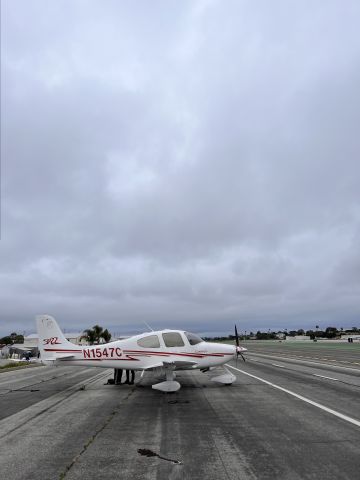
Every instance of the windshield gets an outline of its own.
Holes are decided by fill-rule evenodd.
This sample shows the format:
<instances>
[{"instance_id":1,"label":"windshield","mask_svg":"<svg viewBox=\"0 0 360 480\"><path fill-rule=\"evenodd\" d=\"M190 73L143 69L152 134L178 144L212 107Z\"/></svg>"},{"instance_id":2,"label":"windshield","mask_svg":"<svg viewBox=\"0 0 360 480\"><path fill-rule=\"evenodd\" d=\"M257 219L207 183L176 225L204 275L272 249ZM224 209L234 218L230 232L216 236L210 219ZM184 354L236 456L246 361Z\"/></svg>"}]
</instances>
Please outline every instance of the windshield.
<instances>
[{"instance_id":1,"label":"windshield","mask_svg":"<svg viewBox=\"0 0 360 480\"><path fill-rule=\"evenodd\" d=\"M191 345L195 345L199 343L203 342L203 339L199 337L199 336L192 333L186 332L184 332L190 344Z\"/></svg>"}]
</instances>

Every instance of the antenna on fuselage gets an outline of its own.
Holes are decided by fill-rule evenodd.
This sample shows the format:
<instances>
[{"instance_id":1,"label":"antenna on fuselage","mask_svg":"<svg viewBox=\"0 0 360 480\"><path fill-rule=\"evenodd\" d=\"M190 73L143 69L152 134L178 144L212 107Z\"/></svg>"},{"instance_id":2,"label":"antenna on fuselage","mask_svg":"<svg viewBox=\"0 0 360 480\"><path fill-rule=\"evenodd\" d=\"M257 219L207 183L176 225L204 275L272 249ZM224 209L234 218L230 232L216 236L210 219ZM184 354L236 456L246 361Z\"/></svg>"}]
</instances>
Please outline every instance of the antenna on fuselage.
<instances>
[{"instance_id":1,"label":"antenna on fuselage","mask_svg":"<svg viewBox=\"0 0 360 480\"><path fill-rule=\"evenodd\" d=\"M151 327L147 322L143 320L143 323L148 327L150 331L154 331Z\"/></svg>"}]
</instances>

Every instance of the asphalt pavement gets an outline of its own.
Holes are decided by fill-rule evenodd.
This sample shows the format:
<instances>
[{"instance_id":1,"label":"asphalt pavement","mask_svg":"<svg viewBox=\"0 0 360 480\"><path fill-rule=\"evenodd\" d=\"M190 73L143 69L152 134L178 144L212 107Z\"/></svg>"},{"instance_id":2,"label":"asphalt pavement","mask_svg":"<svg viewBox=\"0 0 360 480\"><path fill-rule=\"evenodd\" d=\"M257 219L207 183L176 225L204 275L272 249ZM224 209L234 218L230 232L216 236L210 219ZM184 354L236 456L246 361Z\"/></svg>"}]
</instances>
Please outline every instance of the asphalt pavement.
<instances>
[{"instance_id":1,"label":"asphalt pavement","mask_svg":"<svg viewBox=\"0 0 360 480\"><path fill-rule=\"evenodd\" d=\"M136 375L135 385L106 385L107 380L112 374L112 370L71 367L40 367L0 374L0 457L1 473L13 479L117 479L240 479L330 479L357 479L360 469L360 368L341 363L342 355L324 363L313 359L282 355L283 351L259 350L247 352L247 362L231 362L229 367L238 378L230 388L210 382L210 373L204 374L198 371L179 372L177 378L182 387L177 393L167 394L152 390L150 385L156 381L152 374ZM310 356L305 348L294 355ZM356 362L358 358L355 350L354 359L346 361Z\"/></svg>"}]
</instances>

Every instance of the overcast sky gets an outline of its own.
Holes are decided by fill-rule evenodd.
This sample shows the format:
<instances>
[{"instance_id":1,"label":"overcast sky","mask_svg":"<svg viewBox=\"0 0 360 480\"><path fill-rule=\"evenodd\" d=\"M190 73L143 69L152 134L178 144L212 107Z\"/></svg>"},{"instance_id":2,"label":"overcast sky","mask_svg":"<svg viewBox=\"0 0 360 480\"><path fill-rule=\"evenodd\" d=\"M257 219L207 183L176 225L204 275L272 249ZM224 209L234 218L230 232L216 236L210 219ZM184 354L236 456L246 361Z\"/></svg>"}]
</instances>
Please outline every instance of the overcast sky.
<instances>
[{"instance_id":1,"label":"overcast sky","mask_svg":"<svg viewBox=\"0 0 360 480\"><path fill-rule=\"evenodd\" d=\"M360 325L360 8L359 0L259 1L178 1L2 0L1 5L2 100L1 104L2 220L0 251L0 334L35 331L35 314L51 313L65 329L78 331L98 323L118 333L144 331L143 319L154 328L182 328L205 333L232 333L235 321L241 331L274 328L352 327Z\"/></svg>"}]
</instances>

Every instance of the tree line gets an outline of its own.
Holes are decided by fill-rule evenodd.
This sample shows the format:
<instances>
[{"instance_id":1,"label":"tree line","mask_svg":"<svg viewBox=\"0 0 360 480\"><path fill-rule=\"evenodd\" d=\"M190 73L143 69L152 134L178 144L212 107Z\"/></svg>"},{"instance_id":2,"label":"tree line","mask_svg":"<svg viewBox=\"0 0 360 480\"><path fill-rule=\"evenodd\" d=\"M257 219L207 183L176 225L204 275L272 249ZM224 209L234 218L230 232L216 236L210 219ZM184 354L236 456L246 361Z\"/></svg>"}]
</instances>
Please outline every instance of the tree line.
<instances>
[{"instance_id":1,"label":"tree line","mask_svg":"<svg viewBox=\"0 0 360 480\"><path fill-rule=\"evenodd\" d=\"M266 332L258 330L255 334L253 331L243 333L239 331L239 336L240 340L248 340L252 339L261 340L277 340L282 337L291 337L307 335L313 340L317 338L337 338L344 334L351 335L360 335L360 327L353 327L350 329L344 329L342 326L339 330L337 327L328 327L321 331L317 325L314 330L310 329L305 331L304 329L292 330L284 329L286 330L270 331L270 329ZM229 336L205 337L204 340L211 341L211 340L222 341L230 340L235 341L235 335L227 335Z\"/></svg>"},{"instance_id":2,"label":"tree line","mask_svg":"<svg viewBox=\"0 0 360 480\"><path fill-rule=\"evenodd\" d=\"M24 343L24 336L15 332L12 332L10 335L0 338L0 344L3 345L21 344Z\"/></svg>"},{"instance_id":3,"label":"tree line","mask_svg":"<svg viewBox=\"0 0 360 480\"><path fill-rule=\"evenodd\" d=\"M351 329L347 329L334 327L328 327L324 330L320 330L318 325L314 330L307 330L301 329L295 330L271 331L263 332L259 330L255 333L251 331L247 334L246 330L242 335L239 331L239 339L244 340L254 339L261 340L271 340L279 339L280 336L286 337L287 336L292 337L304 335L308 336L312 339L321 338L334 338L339 337L344 334L360 335L360 327L352 327ZM85 329L81 335L80 340L84 339L87 343L91 345L110 342L112 336L110 332L99 325L96 325L89 329ZM24 336L13 331L10 335L0 338L0 345L24 344ZM204 340L209 341L216 341L235 340L235 335L227 335L229 336L204 337Z\"/></svg>"}]
</instances>

